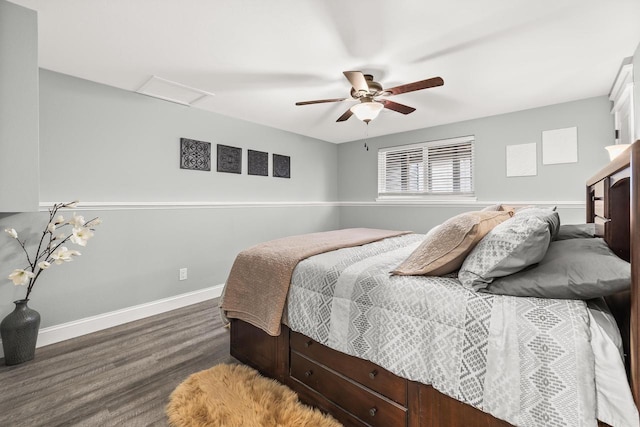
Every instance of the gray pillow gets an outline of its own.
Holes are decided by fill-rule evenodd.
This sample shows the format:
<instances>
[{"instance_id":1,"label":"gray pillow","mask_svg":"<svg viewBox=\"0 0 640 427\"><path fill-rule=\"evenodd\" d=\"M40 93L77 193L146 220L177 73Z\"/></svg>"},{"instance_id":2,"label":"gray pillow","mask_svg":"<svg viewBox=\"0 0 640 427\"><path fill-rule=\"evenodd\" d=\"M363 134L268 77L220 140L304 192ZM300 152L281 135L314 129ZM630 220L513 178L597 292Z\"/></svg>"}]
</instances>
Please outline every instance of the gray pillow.
<instances>
[{"instance_id":1,"label":"gray pillow","mask_svg":"<svg viewBox=\"0 0 640 427\"><path fill-rule=\"evenodd\" d=\"M552 242L543 260L536 266L512 275L494 280L485 291L495 294L545 298L568 299L590 299L608 295L628 289L631 282L631 273L630 264L616 256L601 238L577 238Z\"/></svg>"},{"instance_id":2,"label":"gray pillow","mask_svg":"<svg viewBox=\"0 0 640 427\"><path fill-rule=\"evenodd\" d=\"M560 218L558 212L555 211L555 208L528 208L517 211L514 216L534 216L539 218L545 221L549 226L549 232L550 230L552 241L557 236L560 226Z\"/></svg>"},{"instance_id":3,"label":"gray pillow","mask_svg":"<svg viewBox=\"0 0 640 427\"><path fill-rule=\"evenodd\" d=\"M560 225L559 231L554 240L562 240L578 238L595 238L595 223L588 223L586 224L578 224Z\"/></svg>"},{"instance_id":4,"label":"gray pillow","mask_svg":"<svg viewBox=\"0 0 640 427\"><path fill-rule=\"evenodd\" d=\"M484 288L496 278L512 274L540 261L544 256L549 246L550 240L549 225L537 216L517 215L493 228L477 245L469 254L464 261L457 277L466 288L478 290Z\"/></svg>"}]
</instances>

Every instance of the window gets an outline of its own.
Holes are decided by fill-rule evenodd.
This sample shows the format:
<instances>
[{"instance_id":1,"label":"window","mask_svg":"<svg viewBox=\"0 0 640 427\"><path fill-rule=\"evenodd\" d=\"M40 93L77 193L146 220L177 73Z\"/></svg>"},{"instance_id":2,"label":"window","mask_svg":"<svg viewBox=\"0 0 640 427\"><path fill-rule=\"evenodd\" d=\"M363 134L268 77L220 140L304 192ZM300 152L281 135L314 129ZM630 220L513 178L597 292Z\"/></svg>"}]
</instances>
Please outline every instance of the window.
<instances>
[{"instance_id":1,"label":"window","mask_svg":"<svg viewBox=\"0 0 640 427\"><path fill-rule=\"evenodd\" d=\"M474 196L473 176L474 136L464 137L379 149L378 154L378 197L395 196Z\"/></svg>"}]
</instances>

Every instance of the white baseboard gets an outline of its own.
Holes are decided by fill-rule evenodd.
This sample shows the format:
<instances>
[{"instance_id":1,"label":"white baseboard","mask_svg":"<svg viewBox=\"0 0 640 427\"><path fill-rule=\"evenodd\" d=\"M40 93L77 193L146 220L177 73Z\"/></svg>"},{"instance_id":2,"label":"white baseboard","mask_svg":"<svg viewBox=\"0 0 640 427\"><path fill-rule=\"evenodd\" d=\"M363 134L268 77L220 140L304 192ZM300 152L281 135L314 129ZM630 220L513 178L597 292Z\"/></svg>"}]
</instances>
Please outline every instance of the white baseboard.
<instances>
[{"instance_id":1,"label":"white baseboard","mask_svg":"<svg viewBox=\"0 0 640 427\"><path fill-rule=\"evenodd\" d=\"M39 331L36 347L41 347L112 327L197 303L219 297L222 293L223 285L215 286L183 294L110 312L44 328ZM0 345L0 358L4 357L4 352Z\"/></svg>"}]
</instances>

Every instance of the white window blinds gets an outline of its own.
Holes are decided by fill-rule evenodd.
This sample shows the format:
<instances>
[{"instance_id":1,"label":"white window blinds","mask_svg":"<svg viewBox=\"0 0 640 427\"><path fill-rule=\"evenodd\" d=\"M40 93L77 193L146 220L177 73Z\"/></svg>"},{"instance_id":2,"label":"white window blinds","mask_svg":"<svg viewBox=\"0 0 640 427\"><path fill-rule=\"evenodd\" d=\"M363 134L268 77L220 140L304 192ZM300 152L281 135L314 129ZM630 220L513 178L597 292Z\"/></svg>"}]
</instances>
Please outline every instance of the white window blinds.
<instances>
[{"instance_id":1,"label":"white window blinds","mask_svg":"<svg viewBox=\"0 0 640 427\"><path fill-rule=\"evenodd\" d=\"M384 196L454 195L472 196L474 192L473 177L474 143L474 136L464 137L388 148L378 149L378 196Z\"/></svg>"}]
</instances>

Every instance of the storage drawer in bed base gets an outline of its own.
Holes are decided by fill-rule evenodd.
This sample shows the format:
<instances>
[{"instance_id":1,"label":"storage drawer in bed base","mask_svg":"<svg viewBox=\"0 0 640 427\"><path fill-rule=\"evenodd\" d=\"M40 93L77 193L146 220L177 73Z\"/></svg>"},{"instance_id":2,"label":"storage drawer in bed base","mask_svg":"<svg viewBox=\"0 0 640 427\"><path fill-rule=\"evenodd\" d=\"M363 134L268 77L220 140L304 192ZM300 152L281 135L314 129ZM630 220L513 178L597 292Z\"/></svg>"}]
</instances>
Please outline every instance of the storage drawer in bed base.
<instances>
[{"instance_id":1,"label":"storage drawer in bed base","mask_svg":"<svg viewBox=\"0 0 640 427\"><path fill-rule=\"evenodd\" d=\"M342 375L295 352L291 352L290 367L290 376L310 388L318 392L332 402L340 402L341 407L368 425L376 427L399 426L406 426L407 418L407 409L400 405Z\"/></svg>"},{"instance_id":2,"label":"storage drawer in bed base","mask_svg":"<svg viewBox=\"0 0 640 427\"><path fill-rule=\"evenodd\" d=\"M341 353L331 349L297 332L290 331L290 346L292 350L357 382L363 386L376 392L406 407L407 397L407 381L380 367L371 362Z\"/></svg>"}]
</instances>

